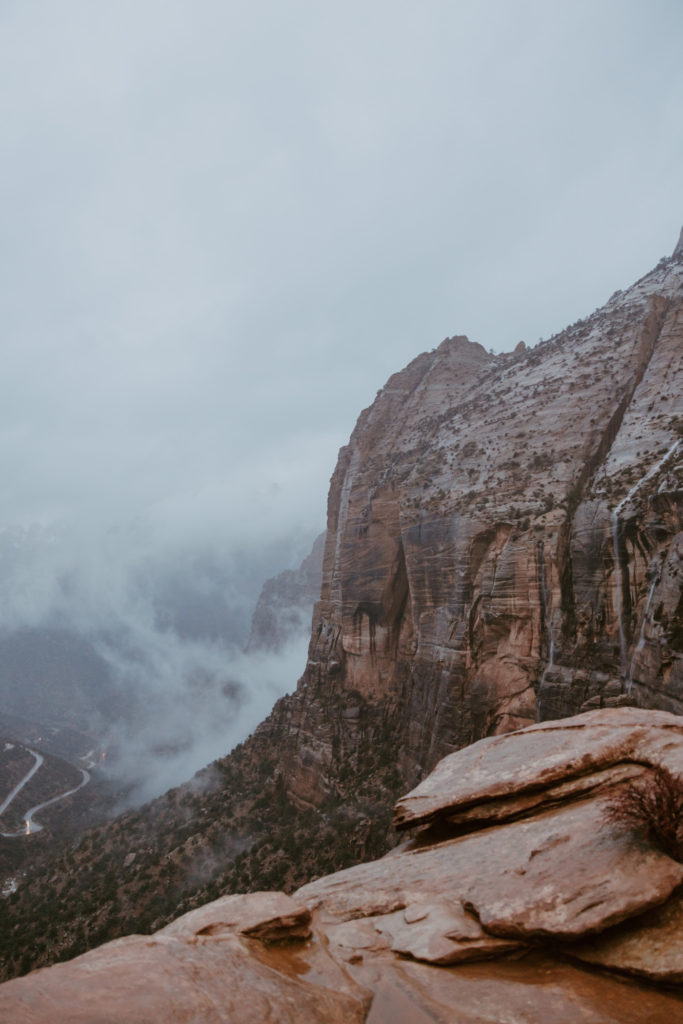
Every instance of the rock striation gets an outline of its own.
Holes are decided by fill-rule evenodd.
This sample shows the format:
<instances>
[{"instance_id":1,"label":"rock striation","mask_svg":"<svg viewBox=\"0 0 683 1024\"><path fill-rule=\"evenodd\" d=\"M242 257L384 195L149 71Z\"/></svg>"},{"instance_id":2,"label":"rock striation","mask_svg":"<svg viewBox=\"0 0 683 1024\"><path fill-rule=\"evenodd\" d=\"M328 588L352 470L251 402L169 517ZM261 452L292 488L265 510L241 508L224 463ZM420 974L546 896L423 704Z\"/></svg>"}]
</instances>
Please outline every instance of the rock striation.
<instances>
[{"instance_id":1,"label":"rock striation","mask_svg":"<svg viewBox=\"0 0 683 1024\"><path fill-rule=\"evenodd\" d=\"M339 795L339 768L362 758L363 746L391 740L403 785L413 785L446 754L478 739L591 708L630 704L683 713L683 250L679 242L674 253L628 290L615 293L605 306L538 346L496 356L462 336L451 337L392 377L360 417L348 445L341 450L330 488L321 598L315 610L308 664L294 696L283 699L260 732L263 746L278 749L291 796L304 808Z\"/></svg>"},{"instance_id":2,"label":"rock striation","mask_svg":"<svg viewBox=\"0 0 683 1024\"><path fill-rule=\"evenodd\" d=\"M246 1024L253 1022L443 1022L469 1024L571 1024L581 1020L605 1024L670 1024L683 1010L682 865L659 850L647 836L605 821L605 807L620 788L662 766L683 778L683 721L667 712L619 708L600 710L486 739L447 757L423 783L398 802L396 824L414 830L412 838L383 858L320 878L289 896L275 892L227 896L187 914L153 935L122 938L84 955L0 986L0 1018L19 1024L124 1024L154 1020Z\"/></svg>"}]
</instances>

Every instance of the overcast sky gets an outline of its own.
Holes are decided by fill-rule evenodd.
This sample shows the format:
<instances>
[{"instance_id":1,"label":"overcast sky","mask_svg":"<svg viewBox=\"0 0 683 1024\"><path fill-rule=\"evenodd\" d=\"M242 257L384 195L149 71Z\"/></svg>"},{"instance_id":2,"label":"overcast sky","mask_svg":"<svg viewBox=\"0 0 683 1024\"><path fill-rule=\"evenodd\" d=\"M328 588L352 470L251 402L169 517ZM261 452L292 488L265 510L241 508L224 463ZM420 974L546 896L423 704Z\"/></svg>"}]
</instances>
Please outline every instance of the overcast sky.
<instances>
[{"instance_id":1,"label":"overcast sky","mask_svg":"<svg viewBox=\"0 0 683 1024\"><path fill-rule=\"evenodd\" d=\"M342 3L316 0L4 0L0 7L0 300L2 363L0 404L1 522L75 523L85 530L140 521L157 536L239 542L292 530L315 532L323 525L328 478L359 413L393 372L449 335L462 333L497 351L537 341L597 307L672 251L683 219L683 6L679 0L536 0L346 0Z\"/></svg>"}]
</instances>

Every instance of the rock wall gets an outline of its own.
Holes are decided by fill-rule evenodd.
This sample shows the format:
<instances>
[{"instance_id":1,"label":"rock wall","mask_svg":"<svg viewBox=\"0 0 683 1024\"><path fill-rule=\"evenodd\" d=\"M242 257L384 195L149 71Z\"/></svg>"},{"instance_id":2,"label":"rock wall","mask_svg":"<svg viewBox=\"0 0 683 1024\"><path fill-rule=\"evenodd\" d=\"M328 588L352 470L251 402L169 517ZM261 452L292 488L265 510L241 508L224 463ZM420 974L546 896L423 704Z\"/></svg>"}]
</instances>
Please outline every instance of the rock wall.
<instances>
[{"instance_id":1,"label":"rock wall","mask_svg":"<svg viewBox=\"0 0 683 1024\"><path fill-rule=\"evenodd\" d=\"M535 347L496 357L463 337L450 338L391 378L360 417L348 445L341 450L330 488L321 598L315 611L308 663L295 695L278 704L256 740L279 747L290 793L304 807L337 792L339 766L358 757L363 744L391 742L404 784L413 784L446 753L485 736L589 708L629 703L683 713L682 483L683 451L683 253L681 247L626 292L617 292L603 308Z\"/></svg>"}]
</instances>

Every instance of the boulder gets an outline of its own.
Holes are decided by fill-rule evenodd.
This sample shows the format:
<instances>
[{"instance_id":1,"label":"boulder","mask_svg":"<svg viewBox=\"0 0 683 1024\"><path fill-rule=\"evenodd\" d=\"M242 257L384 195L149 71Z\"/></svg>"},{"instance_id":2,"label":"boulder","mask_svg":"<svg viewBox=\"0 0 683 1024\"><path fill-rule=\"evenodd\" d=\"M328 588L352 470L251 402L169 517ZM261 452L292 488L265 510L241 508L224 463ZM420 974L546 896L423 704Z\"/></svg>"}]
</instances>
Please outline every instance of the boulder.
<instances>
[{"instance_id":1,"label":"boulder","mask_svg":"<svg viewBox=\"0 0 683 1024\"><path fill-rule=\"evenodd\" d=\"M557 791L551 787L571 782L573 794L598 787L605 788L624 776L624 769L634 774L643 765L663 764L675 773L683 773L683 719L668 713L624 707L589 712L556 722L547 722L518 731L485 739L444 758L424 781L396 803L394 825L403 830L447 816L452 820L486 821L491 811L498 818L505 815L505 801L509 800L509 817L532 804L556 800ZM455 812L468 816L460 819Z\"/></svg>"},{"instance_id":2,"label":"boulder","mask_svg":"<svg viewBox=\"0 0 683 1024\"><path fill-rule=\"evenodd\" d=\"M485 929L493 935L519 939L551 937L562 941L597 932L664 902L683 880L683 867L644 840L636 842L622 830L604 827L605 800L582 800L523 819L415 849L407 849L385 859L353 867L311 883L296 892L296 899L314 909L320 908L340 920L391 913L417 903L432 905L449 897L472 909Z\"/></svg>"}]
</instances>

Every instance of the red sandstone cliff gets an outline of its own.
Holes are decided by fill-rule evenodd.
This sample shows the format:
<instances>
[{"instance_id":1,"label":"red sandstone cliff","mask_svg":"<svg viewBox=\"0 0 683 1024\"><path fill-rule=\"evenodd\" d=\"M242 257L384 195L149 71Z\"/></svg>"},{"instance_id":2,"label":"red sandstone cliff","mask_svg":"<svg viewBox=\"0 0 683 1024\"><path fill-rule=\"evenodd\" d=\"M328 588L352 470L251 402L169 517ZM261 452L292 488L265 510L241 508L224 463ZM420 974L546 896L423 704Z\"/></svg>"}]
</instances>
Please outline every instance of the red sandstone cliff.
<instances>
[{"instance_id":1,"label":"red sandstone cliff","mask_svg":"<svg viewBox=\"0 0 683 1024\"><path fill-rule=\"evenodd\" d=\"M452 337L393 376L359 419L348 445L341 450L331 483L321 599L315 611L308 663L295 695L280 702L256 739L277 745L290 792L302 806L338 792L339 767L358 759L360 746L389 740L405 783L412 784L448 752L485 736L592 707L626 703L683 712L682 492L683 446L683 247L676 252L625 292L617 292L604 307L537 347L495 357L464 337Z\"/></svg>"}]
</instances>

